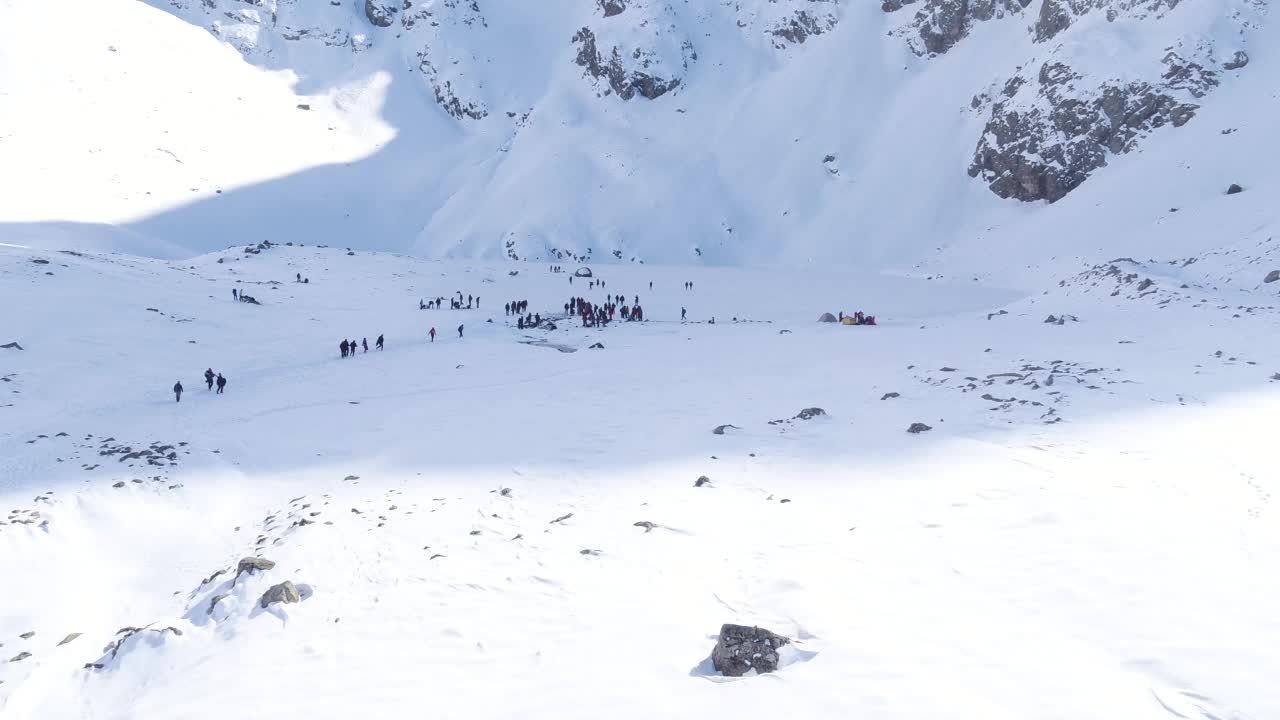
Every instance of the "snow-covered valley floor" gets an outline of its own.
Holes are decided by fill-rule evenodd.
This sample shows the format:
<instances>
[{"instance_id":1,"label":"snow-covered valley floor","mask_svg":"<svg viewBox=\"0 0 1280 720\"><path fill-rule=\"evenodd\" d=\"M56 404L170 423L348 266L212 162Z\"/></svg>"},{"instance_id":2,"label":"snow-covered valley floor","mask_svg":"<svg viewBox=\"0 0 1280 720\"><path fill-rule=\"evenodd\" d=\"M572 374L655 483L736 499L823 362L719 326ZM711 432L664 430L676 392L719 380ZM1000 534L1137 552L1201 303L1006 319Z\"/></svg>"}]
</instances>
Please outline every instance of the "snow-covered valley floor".
<instances>
[{"instance_id":1,"label":"snow-covered valley floor","mask_svg":"<svg viewBox=\"0 0 1280 720\"><path fill-rule=\"evenodd\" d=\"M595 265L604 291L535 264L465 265L346 250L275 246L251 255L238 248L181 262L0 247L0 342L23 346L0 350L0 717L17 720L312 717L803 718L1215 719L1280 717L1280 526L1275 505L1280 327L1274 284L1227 288L1240 257L1275 257L1269 245L1176 265L1121 262L1017 292L962 278L941 280L858 273ZM760 624L795 640L777 674L730 679L712 672L708 658L721 623ZM649 322L518 331L502 304L527 298L531 312L559 315L571 292L597 302L607 294L640 295ZM877 328L816 323L820 313L862 309L879 317ZM479 310L418 310L419 298L479 295ZM258 606L264 590L287 579L299 586L301 603ZM382 335L387 349L340 360L338 342ZM237 561L257 555L276 566L236 577ZM225 395L204 389L206 367L228 377ZM252 294L262 305L232 302L232 288Z\"/></svg>"}]
</instances>

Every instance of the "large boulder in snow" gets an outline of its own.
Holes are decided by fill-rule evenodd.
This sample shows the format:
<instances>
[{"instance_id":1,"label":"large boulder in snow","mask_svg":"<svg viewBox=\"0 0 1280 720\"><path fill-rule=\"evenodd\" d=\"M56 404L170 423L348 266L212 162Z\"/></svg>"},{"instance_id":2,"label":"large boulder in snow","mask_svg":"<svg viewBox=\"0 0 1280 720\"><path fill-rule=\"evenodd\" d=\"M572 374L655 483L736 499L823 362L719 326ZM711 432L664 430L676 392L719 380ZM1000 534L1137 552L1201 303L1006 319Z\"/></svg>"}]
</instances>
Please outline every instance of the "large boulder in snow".
<instances>
[{"instance_id":1,"label":"large boulder in snow","mask_svg":"<svg viewBox=\"0 0 1280 720\"><path fill-rule=\"evenodd\" d=\"M763 628L730 624L725 624L721 628L717 643L712 652L712 661L716 670L727 676L740 677L753 670L761 674L776 671L780 661L778 649L790 642L788 638L776 634Z\"/></svg>"},{"instance_id":2,"label":"large boulder in snow","mask_svg":"<svg viewBox=\"0 0 1280 720\"><path fill-rule=\"evenodd\" d=\"M260 606L265 609L271 604L280 603L290 604L301 602L301 596L296 586L290 581L284 581L268 589L263 595L260 601Z\"/></svg>"},{"instance_id":3,"label":"large boulder in snow","mask_svg":"<svg viewBox=\"0 0 1280 720\"><path fill-rule=\"evenodd\" d=\"M1264 283L1271 283L1280 280L1280 270L1271 270L1264 278Z\"/></svg>"},{"instance_id":4,"label":"large boulder in snow","mask_svg":"<svg viewBox=\"0 0 1280 720\"><path fill-rule=\"evenodd\" d=\"M585 278L593 278L593 271L588 267L584 266L577 269L574 273L574 277Z\"/></svg>"},{"instance_id":5,"label":"large boulder in snow","mask_svg":"<svg viewBox=\"0 0 1280 720\"><path fill-rule=\"evenodd\" d=\"M251 574L256 571L265 571L274 568L276 563L268 559L259 557L245 557L239 561L236 574L237 579L241 575L247 573Z\"/></svg>"}]
</instances>

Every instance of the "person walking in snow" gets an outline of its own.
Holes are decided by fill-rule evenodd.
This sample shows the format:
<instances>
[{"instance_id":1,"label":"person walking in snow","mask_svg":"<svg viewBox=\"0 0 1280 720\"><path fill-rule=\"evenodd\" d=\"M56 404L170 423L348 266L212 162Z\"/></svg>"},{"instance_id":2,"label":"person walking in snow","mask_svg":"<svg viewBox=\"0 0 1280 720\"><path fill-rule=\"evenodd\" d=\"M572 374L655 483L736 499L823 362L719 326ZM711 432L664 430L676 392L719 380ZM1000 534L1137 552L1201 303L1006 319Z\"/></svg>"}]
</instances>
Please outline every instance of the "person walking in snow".
<instances>
[{"instance_id":1,"label":"person walking in snow","mask_svg":"<svg viewBox=\"0 0 1280 720\"><path fill-rule=\"evenodd\" d=\"M436 334L436 330L433 326L429 331L430 341L433 343L437 333Z\"/></svg>"},{"instance_id":2,"label":"person walking in snow","mask_svg":"<svg viewBox=\"0 0 1280 720\"><path fill-rule=\"evenodd\" d=\"M375 346L378 351L382 351L384 348L384 338L381 334L376 338Z\"/></svg>"},{"instance_id":3,"label":"person walking in snow","mask_svg":"<svg viewBox=\"0 0 1280 720\"><path fill-rule=\"evenodd\" d=\"M183 387L180 381L175 383L173 390L175 394L175 401L180 402L182 391L183 393Z\"/></svg>"},{"instance_id":4,"label":"person walking in snow","mask_svg":"<svg viewBox=\"0 0 1280 720\"><path fill-rule=\"evenodd\" d=\"M368 352L368 347L367 338L362 338L362 342L363 352L366 353Z\"/></svg>"},{"instance_id":5,"label":"person walking in snow","mask_svg":"<svg viewBox=\"0 0 1280 720\"><path fill-rule=\"evenodd\" d=\"M457 329L459 334L459 337L462 338L463 336L464 325L460 324Z\"/></svg>"},{"instance_id":6,"label":"person walking in snow","mask_svg":"<svg viewBox=\"0 0 1280 720\"><path fill-rule=\"evenodd\" d=\"M296 274L296 282L301 282L302 280L300 273L301 272L297 273Z\"/></svg>"},{"instance_id":7,"label":"person walking in snow","mask_svg":"<svg viewBox=\"0 0 1280 720\"><path fill-rule=\"evenodd\" d=\"M225 377L220 373L218 373L216 382L217 384L217 389L216 394L223 394L225 386L227 382Z\"/></svg>"},{"instance_id":8,"label":"person walking in snow","mask_svg":"<svg viewBox=\"0 0 1280 720\"><path fill-rule=\"evenodd\" d=\"M653 283L651 280L649 283L649 288L652 292L653 287Z\"/></svg>"},{"instance_id":9,"label":"person walking in snow","mask_svg":"<svg viewBox=\"0 0 1280 720\"><path fill-rule=\"evenodd\" d=\"M233 300L239 300L238 291L237 289L233 288L232 292L233 294Z\"/></svg>"},{"instance_id":10,"label":"person walking in snow","mask_svg":"<svg viewBox=\"0 0 1280 720\"><path fill-rule=\"evenodd\" d=\"M349 348L348 342L345 338L340 344L341 357L346 358L348 354Z\"/></svg>"},{"instance_id":11,"label":"person walking in snow","mask_svg":"<svg viewBox=\"0 0 1280 720\"><path fill-rule=\"evenodd\" d=\"M350 342L350 352L349 357L354 357L356 354L356 350L358 346L355 340L353 338Z\"/></svg>"},{"instance_id":12,"label":"person walking in snow","mask_svg":"<svg viewBox=\"0 0 1280 720\"><path fill-rule=\"evenodd\" d=\"M686 320L687 318L687 311L683 306L681 309L681 318L682 322Z\"/></svg>"},{"instance_id":13,"label":"person walking in snow","mask_svg":"<svg viewBox=\"0 0 1280 720\"><path fill-rule=\"evenodd\" d=\"M214 374L210 367L204 375L205 377L208 389L212 390L214 381Z\"/></svg>"},{"instance_id":14,"label":"person walking in snow","mask_svg":"<svg viewBox=\"0 0 1280 720\"><path fill-rule=\"evenodd\" d=\"M506 303L504 306L504 314L509 316L510 314L510 303Z\"/></svg>"}]
</instances>

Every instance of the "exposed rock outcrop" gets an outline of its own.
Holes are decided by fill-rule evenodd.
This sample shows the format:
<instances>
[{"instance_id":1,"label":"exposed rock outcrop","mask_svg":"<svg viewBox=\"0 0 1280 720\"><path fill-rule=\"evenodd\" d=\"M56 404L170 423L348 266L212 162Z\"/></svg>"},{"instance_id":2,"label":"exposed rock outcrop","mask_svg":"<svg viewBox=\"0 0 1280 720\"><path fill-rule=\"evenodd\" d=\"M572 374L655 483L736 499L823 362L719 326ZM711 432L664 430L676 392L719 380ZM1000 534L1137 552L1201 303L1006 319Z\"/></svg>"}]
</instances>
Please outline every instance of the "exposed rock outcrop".
<instances>
[{"instance_id":1,"label":"exposed rock outcrop","mask_svg":"<svg viewBox=\"0 0 1280 720\"><path fill-rule=\"evenodd\" d=\"M945 53L969 34L975 24L1021 13L1032 0L883 0L881 7L887 13L896 12L906 7L922 3L913 18L893 34L908 36L908 46L918 55Z\"/></svg>"},{"instance_id":2,"label":"exposed rock outcrop","mask_svg":"<svg viewBox=\"0 0 1280 720\"><path fill-rule=\"evenodd\" d=\"M1121 85L1110 80L1095 88L1064 62L1044 62L1033 79L1020 74L1008 80L992 101L975 98L977 108L990 101L990 118L976 148L968 174L982 178L997 196L1028 201L1057 201L1084 182L1096 170L1106 165L1108 154L1125 154L1136 148L1140 139L1160 127L1180 127L1192 119L1200 106L1194 101L1218 85L1217 73L1170 50L1163 60L1165 74L1155 82L1134 81Z\"/></svg>"}]
</instances>

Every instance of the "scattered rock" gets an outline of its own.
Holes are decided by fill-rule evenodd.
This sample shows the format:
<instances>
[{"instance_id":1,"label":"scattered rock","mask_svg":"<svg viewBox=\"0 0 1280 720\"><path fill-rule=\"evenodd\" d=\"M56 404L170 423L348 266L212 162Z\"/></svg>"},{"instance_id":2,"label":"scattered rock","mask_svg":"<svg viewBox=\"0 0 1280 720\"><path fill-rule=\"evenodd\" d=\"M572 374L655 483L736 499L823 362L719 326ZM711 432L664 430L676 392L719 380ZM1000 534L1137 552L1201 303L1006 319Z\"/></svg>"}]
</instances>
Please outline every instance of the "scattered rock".
<instances>
[{"instance_id":1,"label":"scattered rock","mask_svg":"<svg viewBox=\"0 0 1280 720\"><path fill-rule=\"evenodd\" d=\"M256 571L264 571L269 570L275 567L276 563L268 559L259 557L245 557L240 560L237 566L236 578L245 573L252 573Z\"/></svg>"},{"instance_id":2,"label":"scattered rock","mask_svg":"<svg viewBox=\"0 0 1280 720\"><path fill-rule=\"evenodd\" d=\"M898 392L889 392L884 394L881 398L882 402L884 400L901 397Z\"/></svg>"},{"instance_id":3,"label":"scattered rock","mask_svg":"<svg viewBox=\"0 0 1280 720\"><path fill-rule=\"evenodd\" d=\"M283 582L273 586L264 593L260 601L260 606L266 609L270 604L279 603L291 604L300 602L301 598L297 588L292 582L287 580Z\"/></svg>"},{"instance_id":4,"label":"scattered rock","mask_svg":"<svg viewBox=\"0 0 1280 720\"><path fill-rule=\"evenodd\" d=\"M24 349L18 342L11 342L3 345L0 345L0 349L15 349L20 351Z\"/></svg>"},{"instance_id":5,"label":"scattered rock","mask_svg":"<svg viewBox=\"0 0 1280 720\"><path fill-rule=\"evenodd\" d=\"M1280 270L1271 270L1264 278L1264 283L1271 283L1280 280Z\"/></svg>"},{"instance_id":6,"label":"scattered rock","mask_svg":"<svg viewBox=\"0 0 1280 720\"><path fill-rule=\"evenodd\" d=\"M126 483L123 481L119 481L115 483L114 483L112 487L115 488L121 488L125 487Z\"/></svg>"},{"instance_id":7,"label":"scattered rock","mask_svg":"<svg viewBox=\"0 0 1280 720\"><path fill-rule=\"evenodd\" d=\"M30 652L23 651L18 654L8 661L12 663L19 662L32 656Z\"/></svg>"},{"instance_id":8,"label":"scattered rock","mask_svg":"<svg viewBox=\"0 0 1280 720\"><path fill-rule=\"evenodd\" d=\"M1223 69L1230 71L1240 69L1248 65L1250 59L1247 53L1243 51L1236 51L1231 60L1223 64Z\"/></svg>"},{"instance_id":9,"label":"scattered rock","mask_svg":"<svg viewBox=\"0 0 1280 720\"><path fill-rule=\"evenodd\" d=\"M641 527L645 528L645 532L648 533L658 526L649 521L639 521L632 524L636 527Z\"/></svg>"},{"instance_id":10,"label":"scattered rock","mask_svg":"<svg viewBox=\"0 0 1280 720\"><path fill-rule=\"evenodd\" d=\"M987 321L991 320L995 316L1007 315L1009 311L1001 309L1001 310L991 313L987 313Z\"/></svg>"},{"instance_id":11,"label":"scattered rock","mask_svg":"<svg viewBox=\"0 0 1280 720\"><path fill-rule=\"evenodd\" d=\"M723 424L725 425L720 425L713 429L713 434L718 435L724 435L726 429L742 429L737 426L730 424Z\"/></svg>"},{"instance_id":12,"label":"scattered rock","mask_svg":"<svg viewBox=\"0 0 1280 720\"><path fill-rule=\"evenodd\" d=\"M826 415L826 411L824 409L816 407L802 409L793 419L808 420L817 417Z\"/></svg>"},{"instance_id":13,"label":"scattered rock","mask_svg":"<svg viewBox=\"0 0 1280 720\"><path fill-rule=\"evenodd\" d=\"M711 484L711 480L707 476L703 475L698 478L695 482L695 487L699 487L708 486Z\"/></svg>"},{"instance_id":14,"label":"scattered rock","mask_svg":"<svg viewBox=\"0 0 1280 720\"><path fill-rule=\"evenodd\" d=\"M50 263L47 259L39 258L32 258L31 262L35 264L46 265Z\"/></svg>"},{"instance_id":15,"label":"scattered rock","mask_svg":"<svg viewBox=\"0 0 1280 720\"><path fill-rule=\"evenodd\" d=\"M908 433L917 434L932 430L932 427L923 423L916 422L911 424L907 431Z\"/></svg>"},{"instance_id":16,"label":"scattered rock","mask_svg":"<svg viewBox=\"0 0 1280 720\"><path fill-rule=\"evenodd\" d=\"M33 637L37 634L33 631L29 631L23 633L18 636L24 640L28 640Z\"/></svg>"},{"instance_id":17,"label":"scattered rock","mask_svg":"<svg viewBox=\"0 0 1280 720\"><path fill-rule=\"evenodd\" d=\"M64 637L56 646L62 646L67 644L73 641L82 635L82 633L74 632L76 633L71 633Z\"/></svg>"},{"instance_id":18,"label":"scattered rock","mask_svg":"<svg viewBox=\"0 0 1280 720\"><path fill-rule=\"evenodd\" d=\"M724 624L721 629L716 645L712 652L712 659L715 669L726 676L740 677L753 670L761 674L777 671L779 663L778 648L790 643L789 639L762 628L729 624Z\"/></svg>"},{"instance_id":19,"label":"scattered rock","mask_svg":"<svg viewBox=\"0 0 1280 720\"><path fill-rule=\"evenodd\" d=\"M312 107L308 104L296 104L296 108L300 110L309 111Z\"/></svg>"},{"instance_id":20,"label":"scattered rock","mask_svg":"<svg viewBox=\"0 0 1280 720\"><path fill-rule=\"evenodd\" d=\"M601 342L597 342L589 346L589 349L604 349L604 345Z\"/></svg>"},{"instance_id":21,"label":"scattered rock","mask_svg":"<svg viewBox=\"0 0 1280 720\"><path fill-rule=\"evenodd\" d=\"M351 475L349 475L343 478L344 482L348 482L358 480L360 476Z\"/></svg>"},{"instance_id":22,"label":"scattered rock","mask_svg":"<svg viewBox=\"0 0 1280 720\"><path fill-rule=\"evenodd\" d=\"M548 524L556 524L561 523L573 517L574 513L570 512L553 520Z\"/></svg>"},{"instance_id":23,"label":"scattered rock","mask_svg":"<svg viewBox=\"0 0 1280 720\"><path fill-rule=\"evenodd\" d=\"M1237 194L1243 192L1244 188L1238 184L1233 183L1229 187L1226 192L1227 195L1232 195Z\"/></svg>"}]
</instances>

